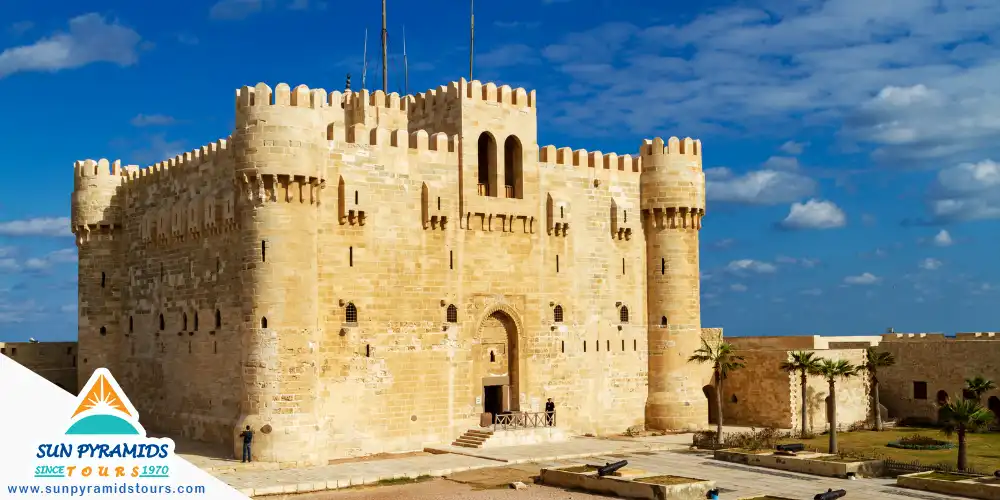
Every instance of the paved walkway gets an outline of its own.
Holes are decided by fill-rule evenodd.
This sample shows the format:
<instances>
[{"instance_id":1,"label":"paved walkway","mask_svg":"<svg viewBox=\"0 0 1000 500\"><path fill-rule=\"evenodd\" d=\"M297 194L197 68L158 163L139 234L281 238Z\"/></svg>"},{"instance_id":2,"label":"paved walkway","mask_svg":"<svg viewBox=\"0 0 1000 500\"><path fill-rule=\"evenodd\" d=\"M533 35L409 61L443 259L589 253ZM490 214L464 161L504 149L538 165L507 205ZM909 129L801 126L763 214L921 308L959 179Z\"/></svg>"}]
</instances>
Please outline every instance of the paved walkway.
<instances>
[{"instance_id":1,"label":"paved walkway","mask_svg":"<svg viewBox=\"0 0 1000 500\"><path fill-rule=\"evenodd\" d=\"M624 459L629 461L628 467L642 470L655 474L667 474L715 481L723 498L744 498L765 495L774 495L797 499L811 499L817 494L832 489L845 489L848 493L847 497L880 500L900 500L916 498L930 500L960 498L894 487L895 479L867 479L851 480L821 477L718 461L713 459L711 453L699 452L641 452L639 453L596 456L589 460L563 460L543 462L542 467L559 467L577 464L610 462Z\"/></svg>"},{"instance_id":2,"label":"paved walkway","mask_svg":"<svg viewBox=\"0 0 1000 500\"><path fill-rule=\"evenodd\" d=\"M549 467L628 460L630 468L642 469L654 474L670 474L716 481L725 498L743 498L766 494L798 499L811 499L815 495L828 489L846 489L851 497L878 500L926 499L934 500L954 497L897 488L891 479L841 480L717 461L711 458L711 453L687 451L691 435L673 435L629 440L619 440L592 438L572 438L564 442L460 451L478 455L447 453L338 464L318 467L274 470L246 469L212 471L214 475L249 496L259 496L311 492L374 484L381 481L428 476L440 477L471 470L501 467L530 462Z\"/></svg>"}]
</instances>

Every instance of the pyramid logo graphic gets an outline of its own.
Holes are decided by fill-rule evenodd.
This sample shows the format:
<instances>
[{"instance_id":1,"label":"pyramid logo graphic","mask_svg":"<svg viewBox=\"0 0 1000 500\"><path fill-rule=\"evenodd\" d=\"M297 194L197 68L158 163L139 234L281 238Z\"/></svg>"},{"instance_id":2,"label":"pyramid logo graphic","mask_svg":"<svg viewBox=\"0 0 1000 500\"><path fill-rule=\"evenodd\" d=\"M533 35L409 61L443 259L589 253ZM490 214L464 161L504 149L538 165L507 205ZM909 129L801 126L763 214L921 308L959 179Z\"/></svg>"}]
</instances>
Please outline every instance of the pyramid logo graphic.
<instances>
[{"instance_id":1,"label":"pyramid logo graphic","mask_svg":"<svg viewBox=\"0 0 1000 500\"><path fill-rule=\"evenodd\" d=\"M128 435L145 437L146 433L139 421L137 412L107 368L97 368L77 397L77 406L71 417L71 424L66 432L67 435Z\"/></svg>"}]
</instances>

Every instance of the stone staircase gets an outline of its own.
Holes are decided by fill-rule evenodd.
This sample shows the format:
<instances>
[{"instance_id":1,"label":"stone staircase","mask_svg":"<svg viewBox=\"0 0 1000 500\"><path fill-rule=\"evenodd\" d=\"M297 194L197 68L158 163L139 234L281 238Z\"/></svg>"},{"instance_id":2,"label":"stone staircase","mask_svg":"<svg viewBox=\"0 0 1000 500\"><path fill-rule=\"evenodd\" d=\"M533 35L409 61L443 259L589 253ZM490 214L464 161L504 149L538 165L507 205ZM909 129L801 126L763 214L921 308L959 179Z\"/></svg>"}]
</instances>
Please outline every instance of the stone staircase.
<instances>
[{"instance_id":1,"label":"stone staircase","mask_svg":"<svg viewBox=\"0 0 1000 500\"><path fill-rule=\"evenodd\" d=\"M489 430L471 429L465 433L452 443L452 446L471 448L482 448L485 442L493 436L493 431Z\"/></svg>"}]
</instances>

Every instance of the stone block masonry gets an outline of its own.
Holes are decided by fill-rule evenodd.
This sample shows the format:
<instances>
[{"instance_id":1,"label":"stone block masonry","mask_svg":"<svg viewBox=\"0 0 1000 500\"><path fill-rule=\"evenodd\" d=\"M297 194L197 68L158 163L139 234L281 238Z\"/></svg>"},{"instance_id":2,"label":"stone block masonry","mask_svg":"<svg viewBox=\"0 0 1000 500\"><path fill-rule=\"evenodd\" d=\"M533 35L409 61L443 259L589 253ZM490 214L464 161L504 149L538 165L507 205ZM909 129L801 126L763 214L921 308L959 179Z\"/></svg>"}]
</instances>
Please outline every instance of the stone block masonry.
<instances>
[{"instance_id":1,"label":"stone block masonry","mask_svg":"<svg viewBox=\"0 0 1000 500\"><path fill-rule=\"evenodd\" d=\"M334 458L417 449L450 441L479 424L481 412L543 411L547 397L556 401L559 426L569 433L618 433L639 423L662 429L686 429L708 425L703 386L711 381L708 369L683 362L701 341L697 235L705 209L700 141L673 138L643 141L636 156L537 146L536 92L463 80L414 96L258 85L236 91L235 128L229 138L144 169L91 159L77 163L72 223L80 250L80 377L103 365L112 369L152 430L235 446L236 432L248 424L257 431L254 450L258 460L323 464Z\"/></svg>"},{"instance_id":2,"label":"stone block masonry","mask_svg":"<svg viewBox=\"0 0 1000 500\"><path fill-rule=\"evenodd\" d=\"M0 342L0 355L4 355L15 361L65 390L75 394L77 389L77 342Z\"/></svg>"}]
</instances>

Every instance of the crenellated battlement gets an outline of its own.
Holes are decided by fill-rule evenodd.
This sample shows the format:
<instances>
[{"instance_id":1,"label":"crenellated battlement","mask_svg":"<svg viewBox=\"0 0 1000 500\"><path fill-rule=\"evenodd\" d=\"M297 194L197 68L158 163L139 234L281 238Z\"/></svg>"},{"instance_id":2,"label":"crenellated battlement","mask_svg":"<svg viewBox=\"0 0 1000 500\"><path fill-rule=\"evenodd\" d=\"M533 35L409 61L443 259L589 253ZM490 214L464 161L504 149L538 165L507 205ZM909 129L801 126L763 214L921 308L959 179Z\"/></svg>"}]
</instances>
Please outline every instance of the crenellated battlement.
<instances>
[{"instance_id":1,"label":"crenellated battlement","mask_svg":"<svg viewBox=\"0 0 1000 500\"><path fill-rule=\"evenodd\" d=\"M116 160L112 163L107 159L91 160L93 159L79 160L74 163L75 174L76 178L105 176L118 177L122 176L123 172L120 160Z\"/></svg>"},{"instance_id":2,"label":"crenellated battlement","mask_svg":"<svg viewBox=\"0 0 1000 500\"><path fill-rule=\"evenodd\" d=\"M183 153L168 160L162 161L141 169L134 166L127 167L123 175L126 181L126 185L134 185L139 186L152 182L157 182L171 174L183 173L199 167L207 163L213 162L220 158L227 158L231 156L229 145L231 141L231 136L225 139L221 139L197 149Z\"/></svg>"},{"instance_id":3,"label":"crenellated battlement","mask_svg":"<svg viewBox=\"0 0 1000 500\"><path fill-rule=\"evenodd\" d=\"M646 156L675 155L692 156L701 157L701 141L696 139L687 138L681 139L677 137L670 137L665 144L662 138L657 137L653 139L645 139L642 146L641 155Z\"/></svg>"},{"instance_id":4,"label":"crenellated battlement","mask_svg":"<svg viewBox=\"0 0 1000 500\"><path fill-rule=\"evenodd\" d=\"M457 152L459 139L457 135L450 136L442 132L429 134L424 130L418 130L411 133L403 129L394 130L378 127L370 129L359 123L350 128L346 142L350 144L369 146L377 146L383 148L394 148L437 152L445 156L453 155Z\"/></svg>"},{"instance_id":5,"label":"crenellated battlement","mask_svg":"<svg viewBox=\"0 0 1000 500\"><path fill-rule=\"evenodd\" d=\"M563 166L585 167L608 170L614 170L637 173L641 171L641 158L626 154L620 156L615 153L603 153L599 151L588 152L584 149L573 150L567 147L559 148L549 144L539 149L539 162Z\"/></svg>"},{"instance_id":6,"label":"crenellated battlement","mask_svg":"<svg viewBox=\"0 0 1000 500\"><path fill-rule=\"evenodd\" d=\"M946 336L944 333L894 333L882 335L882 342L924 342L947 341L967 341L972 340L995 341L1000 340L1000 335L996 332L959 332L953 337Z\"/></svg>"}]
</instances>

